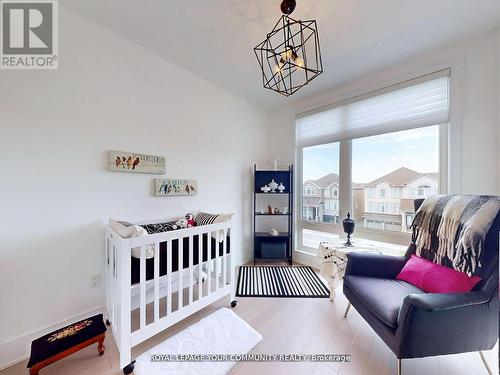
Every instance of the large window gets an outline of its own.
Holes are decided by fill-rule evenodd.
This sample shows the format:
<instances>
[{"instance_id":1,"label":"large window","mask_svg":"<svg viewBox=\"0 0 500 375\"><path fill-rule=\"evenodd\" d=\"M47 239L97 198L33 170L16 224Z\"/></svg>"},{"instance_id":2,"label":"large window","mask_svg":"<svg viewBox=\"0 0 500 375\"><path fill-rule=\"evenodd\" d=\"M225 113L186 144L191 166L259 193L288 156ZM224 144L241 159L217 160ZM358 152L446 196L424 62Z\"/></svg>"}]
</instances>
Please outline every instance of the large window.
<instances>
[{"instance_id":1,"label":"large window","mask_svg":"<svg viewBox=\"0 0 500 375\"><path fill-rule=\"evenodd\" d=\"M356 222L355 237L403 244L408 243L410 225L414 215L414 200L446 191L447 160L449 70L445 70L396 85L319 110L300 115L297 121L297 162L303 188L303 193L298 202L302 216L298 224L298 248L309 251L317 250L311 245L317 243L318 237L343 236L341 221L349 211Z\"/></svg>"}]
</instances>

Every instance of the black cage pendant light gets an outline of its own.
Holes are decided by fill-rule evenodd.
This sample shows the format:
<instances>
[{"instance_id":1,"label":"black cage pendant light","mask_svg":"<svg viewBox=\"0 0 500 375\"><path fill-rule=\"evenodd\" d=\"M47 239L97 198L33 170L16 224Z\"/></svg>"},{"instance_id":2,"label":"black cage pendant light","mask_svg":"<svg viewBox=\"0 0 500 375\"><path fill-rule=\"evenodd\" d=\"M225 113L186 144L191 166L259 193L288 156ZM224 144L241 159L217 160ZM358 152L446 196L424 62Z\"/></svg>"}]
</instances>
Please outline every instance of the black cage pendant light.
<instances>
[{"instance_id":1,"label":"black cage pendant light","mask_svg":"<svg viewBox=\"0 0 500 375\"><path fill-rule=\"evenodd\" d=\"M277 92L285 96L289 96L318 76L323 71L316 20L298 21L289 17L295 8L296 4L295 0L283 0L281 4L281 10L283 14L270 33L268 33L266 39L254 48L256 56L261 68L264 87Z\"/></svg>"}]
</instances>

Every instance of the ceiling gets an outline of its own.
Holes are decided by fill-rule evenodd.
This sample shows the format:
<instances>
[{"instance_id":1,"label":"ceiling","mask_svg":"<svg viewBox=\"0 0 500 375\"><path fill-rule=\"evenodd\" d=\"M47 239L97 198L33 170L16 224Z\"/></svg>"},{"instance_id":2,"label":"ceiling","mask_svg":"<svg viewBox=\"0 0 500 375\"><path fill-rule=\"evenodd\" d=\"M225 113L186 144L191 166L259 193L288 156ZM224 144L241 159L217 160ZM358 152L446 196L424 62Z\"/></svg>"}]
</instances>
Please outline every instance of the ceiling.
<instances>
[{"instance_id":1,"label":"ceiling","mask_svg":"<svg viewBox=\"0 0 500 375\"><path fill-rule=\"evenodd\" d=\"M288 98L263 88L259 67L252 48L263 40L280 16L279 0L60 0L69 8L178 65L266 109L272 109L291 101L346 82L356 77L391 65L398 62L493 28L500 23L500 0L297 0L297 7L292 16L296 19L317 19L322 52L324 73L315 80Z\"/></svg>"}]
</instances>

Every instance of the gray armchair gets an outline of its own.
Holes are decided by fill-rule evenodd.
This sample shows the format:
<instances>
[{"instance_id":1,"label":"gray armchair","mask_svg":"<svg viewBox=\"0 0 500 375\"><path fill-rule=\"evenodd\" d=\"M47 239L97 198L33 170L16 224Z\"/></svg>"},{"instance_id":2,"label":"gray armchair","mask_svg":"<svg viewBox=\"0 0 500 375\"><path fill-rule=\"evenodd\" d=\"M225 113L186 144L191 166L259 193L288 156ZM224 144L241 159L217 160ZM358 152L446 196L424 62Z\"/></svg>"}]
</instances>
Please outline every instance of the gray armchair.
<instances>
[{"instance_id":1,"label":"gray armchair","mask_svg":"<svg viewBox=\"0 0 500 375\"><path fill-rule=\"evenodd\" d=\"M427 293L410 284L395 278L415 249L414 244L410 245L404 257L398 257L360 253L350 253L344 278L343 291L349 302L345 315L346 318L351 304L395 354L398 360L398 374L401 374L401 359L414 358L478 351L487 369L492 374L481 351L493 348L498 338L499 314L499 295L498 291L499 277L498 269L500 218L499 213L486 237L486 244L482 259L482 267L475 272L483 279L470 293Z\"/></svg>"}]
</instances>

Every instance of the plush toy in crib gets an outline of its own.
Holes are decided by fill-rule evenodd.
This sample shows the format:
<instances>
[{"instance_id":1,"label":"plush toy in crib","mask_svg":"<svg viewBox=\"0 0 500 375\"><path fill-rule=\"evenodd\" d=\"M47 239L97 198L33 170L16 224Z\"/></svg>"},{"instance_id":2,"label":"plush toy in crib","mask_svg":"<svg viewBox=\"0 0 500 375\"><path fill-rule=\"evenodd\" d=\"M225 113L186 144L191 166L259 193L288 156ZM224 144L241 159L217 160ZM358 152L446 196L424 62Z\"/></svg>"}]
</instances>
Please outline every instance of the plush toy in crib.
<instances>
[{"instance_id":1,"label":"plush toy in crib","mask_svg":"<svg viewBox=\"0 0 500 375\"><path fill-rule=\"evenodd\" d=\"M180 219L175 222L174 229L180 229L189 228L195 226L196 226L196 224L194 220L194 216L191 214L187 214L185 217L185 218Z\"/></svg>"},{"instance_id":2,"label":"plush toy in crib","mask_svg":"<svg viewBox=\"0 0 500 375\"><path fill-rule=\"evenodd\" d=\"M194 219L194 215L192 213L188 213L185 217L185 218L187 221L187 228L196 226L196 223Z\"/></svg>"},{"instance_id":3,"label":"plush toy in crib","mask_svg":"<svg viewBox=\"0 0 500 375\"><path fill-rule=\"evenodd\" d=\"M173 229L183 229L188 227L188 222L187 220L183 218L184 219L180 219L175 222L175 228Z\"/></svg>"}]
</instances>

